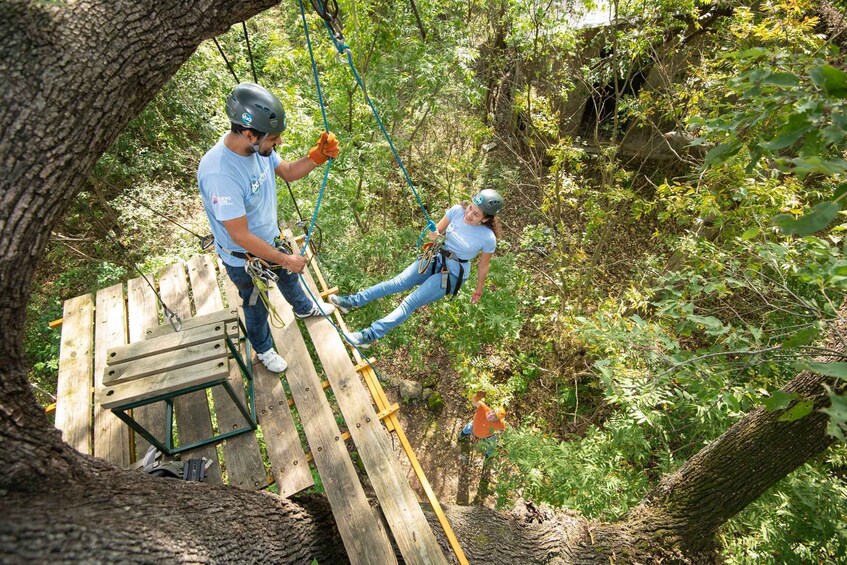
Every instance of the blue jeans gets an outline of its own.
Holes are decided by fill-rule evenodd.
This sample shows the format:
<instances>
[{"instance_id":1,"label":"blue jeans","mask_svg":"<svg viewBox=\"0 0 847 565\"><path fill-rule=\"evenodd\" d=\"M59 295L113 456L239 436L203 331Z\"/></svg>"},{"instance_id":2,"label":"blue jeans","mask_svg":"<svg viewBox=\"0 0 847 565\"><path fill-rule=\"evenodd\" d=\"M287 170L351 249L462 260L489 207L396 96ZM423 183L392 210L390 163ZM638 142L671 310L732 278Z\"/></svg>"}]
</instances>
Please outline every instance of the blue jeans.
<instances>
[{"instance_id":1,"label":"blue jeans","mask_svg":"<svg viewBox=\"0 0 847 565\"><path fill-rule=\"evenodd\" d=\"M247 335L254 350L258 353L265 353L273 347L273 343L268 322L268 311L250 277L245 271L243 267L235 267L224 264L229 277L237 288L242 301ZM300 284L299 275L289 272L284 269L274 271L278 276L277 286L285 299L291 304L296 313L307 313L312 309L313 303Z\"/></svg>"},{"instance_id":2,"label":"blue jeans","mask_svg":"<svg viewBox=\"0 0 847 565\"><path fill-rule=\"evenodd\" d=\"M360 307L380 298L419 286L416 290L407 296L395 310L386 316L376 321L364 331L372 339L378 339L407 319L414 311L445 296L445 288L441 287L440 257L436 262L435 275L431 274L431 267L422 274L418 272L420 259L414 262L402 272L393 278L346 297L356 307ZM452 272L454 265L448 265L451 267L450 280L451 288L455 288L458 278L456 273ZM447 263L454 263L459 266L454 260Z\"/></svg>"}]
</instances>

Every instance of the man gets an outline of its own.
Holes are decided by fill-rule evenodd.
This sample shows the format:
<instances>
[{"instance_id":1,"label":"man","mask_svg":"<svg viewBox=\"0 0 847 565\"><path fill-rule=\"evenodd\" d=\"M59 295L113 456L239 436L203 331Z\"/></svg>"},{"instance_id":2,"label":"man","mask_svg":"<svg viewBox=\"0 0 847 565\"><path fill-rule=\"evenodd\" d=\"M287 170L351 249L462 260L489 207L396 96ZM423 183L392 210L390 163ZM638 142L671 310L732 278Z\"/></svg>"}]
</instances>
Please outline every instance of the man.
<instances>
[{"instance_id":1,"label":"man","mask_svg":"<svg viewBox=\"0 0 847 565\"><path fill-rule=\"evenodd\" d=\"M489 408L482 400L485 396L485 392L479 390L472 399L475 410L473 420L463 427L457 440L462 441L470 438L474 442L483 441L486 447L484 459L487 460L493 453L496 443L496 433L505 429L505 408L500 407L493 409Z\"/></svg>"},{"instance_id":2,"label":"man","mask_svg":"<svg viewBox=\"0 0 847 565\"><path fill-rule=\"evenodd\" d=\"M286 126L284 109L278 98L264 87L251 83L240 83L229 95L226 102L226 112L232 127L201 160L197 175L202 200L215 239L216 249L224 264L228 275L239 291L243 306L247 335L259 358L269 371L284 372L288 363L274 350L268 322L268 312L258 290L244 268L248 254L282 267L274 272L278 275L277 285L285 299L292 305L295 315L300 318L332 313L335 307L324 302L316 303L306 294L299 281L298 273L302 273L307 262L302 255L284 253L277 245L279 234L275 174L288 181L300 180L329 158L336 158L340 149L333 133L324 132L315 147L304 157L292 162L283 161L274 150Z\"/></svg>"}]
</instances>

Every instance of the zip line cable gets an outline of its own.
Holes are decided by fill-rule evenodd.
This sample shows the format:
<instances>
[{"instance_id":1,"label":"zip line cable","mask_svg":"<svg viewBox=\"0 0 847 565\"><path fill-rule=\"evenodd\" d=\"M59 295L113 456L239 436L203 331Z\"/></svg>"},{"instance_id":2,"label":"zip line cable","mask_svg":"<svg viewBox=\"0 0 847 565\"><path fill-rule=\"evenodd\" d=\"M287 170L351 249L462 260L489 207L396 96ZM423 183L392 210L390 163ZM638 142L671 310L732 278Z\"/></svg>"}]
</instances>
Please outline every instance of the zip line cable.
<instances>
[{"instance_id":1,"label":"zip line cable","mask_svg":"<svg viewBox=\"0 0 847 565\"><path fill-rule=\"evenodd\" d=\"M233 68L223 51L216 37L212 38L217 47L219 52L227 66L230 72L235 80L236 84L240 84L240 81Z\"/></svg>"},{"instance_id":2,"label":"zip line cable","mask_svg":"<svg viewBox=\"0 0 847 565\"><path fill-rule=\"evenodd\" d=\"M248 33L245 21L242 21L243 32L248 52L248 55L251 66L252 71L252 75L255 83L258 84L257 74L255 67Z\"/></svg>"},{"instance_id":3,"label":"zip line cable","mask_svg":"<svg viewBox=\"0 0 847 565\"><path fill-rule=\"evenodd\" d=\"M134 261L129 257L129 253L125 246L105 228L98 218L96 217L91 209L86 208L87 212L104 236L117 247L125 262L129 264L144 280L156 297L163 309L164 315L175 331L180 331L182 326L182 320L180 316L171 310L163 300L160 294L147 277L140 269Z\"/></svg>"},{"instance_id":4,"label":"zip line cable","mask_svg":"<svg viewBox=\"0 0 847 565\"><path fill-rule=\"evenodd\" d=\"M197 233L177 222L144 202L137 197L130 194L124 190L98 177L92 175L91 178L116 190L120 191L120 196L128 198L137 204L143 207L162 218L172 223L187 232L198 238L202 250L207 251L214 242L214 237L210 234L204 236Z\"/></svg>"}]
</instances>

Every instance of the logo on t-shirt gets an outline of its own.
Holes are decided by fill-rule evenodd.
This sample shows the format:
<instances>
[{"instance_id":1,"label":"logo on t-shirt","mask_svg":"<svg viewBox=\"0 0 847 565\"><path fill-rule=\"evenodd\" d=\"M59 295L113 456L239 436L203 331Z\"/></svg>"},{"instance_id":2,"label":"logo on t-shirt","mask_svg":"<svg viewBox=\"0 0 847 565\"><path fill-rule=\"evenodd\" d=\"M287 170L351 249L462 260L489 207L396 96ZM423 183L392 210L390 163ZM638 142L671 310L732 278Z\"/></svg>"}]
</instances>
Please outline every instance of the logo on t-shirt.
<instances>
[{"instance_id":1,"label":"logo on t-shirt","mask_svg":"<svg viewBox=\"0 0 847 565\"><path fill-rule=\"evenodd\" d=\"M263 182L264 183L267 178L267 171L263 171L259 176L254 178L251 182L251 192L256 193L259 189Z\"/></svg>"},{"instance_id":2,"label":"logo on t-shirt","mask_svg":"<svg viewBox=\"0 0 847 565\"><path fill-rule=\"evenodd\" d=\"M212 204L217 205L223 206L232 204L232 198L228 196L220 196L212 195Z\"/></svg>"}]
</instances>

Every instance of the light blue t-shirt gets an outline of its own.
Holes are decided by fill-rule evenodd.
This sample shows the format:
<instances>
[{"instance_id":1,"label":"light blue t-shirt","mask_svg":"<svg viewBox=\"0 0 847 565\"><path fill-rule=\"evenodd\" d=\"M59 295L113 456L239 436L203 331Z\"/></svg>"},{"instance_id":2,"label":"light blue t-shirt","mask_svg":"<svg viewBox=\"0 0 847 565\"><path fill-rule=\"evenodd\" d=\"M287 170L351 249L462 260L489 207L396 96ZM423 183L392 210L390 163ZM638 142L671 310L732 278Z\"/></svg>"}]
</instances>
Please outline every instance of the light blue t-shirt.
<instances>
[{"instance_id":1,"label":"light blue t-shirt","mask_svg":"<svg viewBox=\"0 0 847 565\"><path fill-rule=\"evenodd\" d=\"M216 248L224 263L236 267L244 266L245 261L233 256L220 248L232 251L246 252L233 242L222 222L246 216L249 231L271 245L279 234L275 169L282 161L274 151L269 157L263 157L255 153L249 156L239 155L225 146L224 135L203 157L198 168L197 178L202 200L216 244Z\"/></svg>"},{"instance_id":2,"label":"light blue t-shirt","mask_svg":"<svg viewBox=\"0 0 847 565\"><path fill-rule=\"evenodd\" d=\"M469 261L473 259L481 252L494 253L496 246L496 238L493 231L489 227L482 225L469 225L464 221L465 208L458 204L447 210L445 214L449 221L446 231L446 240L443 248L454 253L458 258ZM458 276L458 265L455 261L448 262L451 271ZM464 280L470 275L470 266L464 265Z\"/></svg>"}]
</instances>

